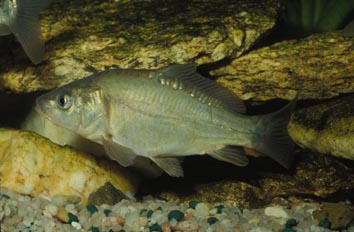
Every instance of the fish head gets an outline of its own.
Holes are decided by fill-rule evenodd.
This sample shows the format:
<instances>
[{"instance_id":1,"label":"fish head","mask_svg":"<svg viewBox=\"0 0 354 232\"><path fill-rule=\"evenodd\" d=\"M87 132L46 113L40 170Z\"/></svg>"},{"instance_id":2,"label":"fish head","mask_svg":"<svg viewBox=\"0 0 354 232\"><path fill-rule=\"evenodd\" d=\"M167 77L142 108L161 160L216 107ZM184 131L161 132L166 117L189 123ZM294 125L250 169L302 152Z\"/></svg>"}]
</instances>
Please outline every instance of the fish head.
<instances>
[{"instance_id":1,"label":"fish head","mask_svg":"<svg viewBox=\"0 0 354 232\"><path fill-rule=\"evenodd\" d=\"M65 128L75 132L87 138L94 133L98 131L104 112L104 107L102 103L103 98L102 91L97 88L94 88L88 85L78 86L76 81L65 86L53 90L38 97L36 101L36 110L42 115L54 124Z\"/></svg>"}]
</instances>

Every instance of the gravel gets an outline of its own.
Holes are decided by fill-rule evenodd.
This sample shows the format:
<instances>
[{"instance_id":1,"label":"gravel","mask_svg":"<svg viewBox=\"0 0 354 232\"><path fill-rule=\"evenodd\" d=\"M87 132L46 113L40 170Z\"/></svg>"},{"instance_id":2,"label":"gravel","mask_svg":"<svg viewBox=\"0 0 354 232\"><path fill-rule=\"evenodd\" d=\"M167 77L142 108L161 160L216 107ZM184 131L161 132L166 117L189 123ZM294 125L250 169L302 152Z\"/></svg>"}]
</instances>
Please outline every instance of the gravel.
<instances>
[{"instance_id":1,"label":"gravel","mask_svg":"<svg viewBox=\"0 0 354 232\"><path fill-rule=\"evenodd\" d=\"M126 231L192 231L219 232L223 231L237 232L246 231L255 232L280 231L284 232L303 231L326 232L331 230L327 228L331 224L325 219L318 221L312 217L312 213L320 208L321 204L317 203L300 203L289 208L278 206L271 206L266 208L249 210L231 207L224 205L213 205L206 203L193 201L188 204L180 204L147 197L141 201L133 200L123 200L113 206L107 205L95 206L78 204L74 196L68 196L68 202L57 196L54 201L40 197L33 198L28 196L18 194L1 187L0 204L0 218L1 232L16 231L27 232L32 231L90 231L94 232L103 231L121 232ZM347 232L354 232L354 222L350 226L342 231Z\"/></svg>"}]
</instances>

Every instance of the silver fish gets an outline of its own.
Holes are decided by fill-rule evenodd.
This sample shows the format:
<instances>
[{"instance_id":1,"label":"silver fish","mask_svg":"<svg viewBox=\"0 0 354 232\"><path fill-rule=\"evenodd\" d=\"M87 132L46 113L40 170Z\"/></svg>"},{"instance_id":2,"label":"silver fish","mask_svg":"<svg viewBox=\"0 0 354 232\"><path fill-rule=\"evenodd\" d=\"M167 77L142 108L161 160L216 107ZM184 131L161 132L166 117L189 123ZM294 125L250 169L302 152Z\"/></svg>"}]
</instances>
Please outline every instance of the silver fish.
<instances>
[{"instance_id":1,"label":"silver fish","mask_svg":"<svg viewBox=\"0 0 354 232\"><path fill-rule=\"evenodd\" d=\"M106 153L109 157L124 166L132 165L136 156L143 156L150 159L171 176L179 177L183 176L183 170L180 163L180 157L191 155L200 155L207 154L217 159L241 166L247 165L249 161L241 147L247 147L268 155L285 167L289 167L293 159L292 150L294 144L287 132L287 125L296 101L293 101L277 112L261 116L245 116L246 109L242 101L229 90L197 73L194 64L174 65L156 70L115 69L102 72L68 84L43 95L36 99L36 110L56 125L64 127L75 132L88 139L103 145Z\"/></svg>"},{"instance_id":2,"label":"silver fish","mask_svg":"<svg viewBox=\"0 0 354 232\"><path fill-rule=\"evenodd\" d=\"M44 44L42 40L41 32L38 20L38 16L39 12L49 5L50 1L48 0L0 0L0 35L7 35L13 33L19 41L30 59L35 64L39 63L42 59L44 52Z\"/></svg>"}]
</instances>

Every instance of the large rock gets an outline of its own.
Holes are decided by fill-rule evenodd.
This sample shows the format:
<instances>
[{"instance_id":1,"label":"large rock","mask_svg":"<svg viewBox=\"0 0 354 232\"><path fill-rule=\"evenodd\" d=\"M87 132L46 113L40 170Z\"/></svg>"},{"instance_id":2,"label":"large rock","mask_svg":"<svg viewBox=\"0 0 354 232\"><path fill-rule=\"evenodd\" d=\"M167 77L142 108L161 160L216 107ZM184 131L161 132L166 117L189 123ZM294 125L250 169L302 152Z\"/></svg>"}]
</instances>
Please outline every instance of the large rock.
<instances>
[{"instance_id":1,"label":"large rock","mask_svg":"<svg viewBox=\"0 0 354 232\"><path fill-rule=\"evenodd\" d=\"M267 100L277 98L289 99L293 98L295 92L299 92L299 99L318 99L334 97L342 93L354 92L354 37L344 37L340 31L320 34L315 34L303 39L296 39L287 41L283 41L270 46L255 50L239 58L234 59L229 65L221 67L213 71L212 75L219 77L218 82L233 90L238 95L243 99Z\"/></svg>"},{"instance_id":2,"label":"large rock","mask_svg":"<svg viewBox=\"0 0 354 232\"><path fill-rule=\"evenodd\" d=\"M48 90L112 66L118 66L124 68L155 68L174 63L182 63L193 62L200 64L215 62L227 57L237 57L250 47L259 36L273 27L280 7L280 0L239 0L235 1L221 0L217 1L205 0L177 1L173 0L161 1L124 0L110 1L88 0L80 1L60 0L53 2L49 9L42 14L41 25L46 42L46 50L44 60L40 65L34 66L30 63L20 45L2 48L0 52L0 89L6 89L16 92L31 92L39 90ZM5 41L1 44L14 44Z\"/></svg>"},{"instance_id":3,"label":"large rock","mask_svg":"<svg viewBox=\"0 0 354 232\"><path fill-rule=\"evenodd\" d=\"M52 143L48 140L34 133L22 131L4 129L0 129L0 172L1 186L20 193L36 196L52 197L56 195L76 195L81 197L83 205L87 200L88 196L106 183L109 182L122 192L127 193L134 194L138 188L139 180L137 175L121 167L114 162L102 160L97 160L91 156L85 153L75 151L68 147L61 147Z\"/></svg>"},{"instance_id":4,"label":"large rock","mask_svg":"<svg viewBox=\"0 0 354 232\"><path fill-rule=\"evenodd\" d=\"M296 112L293 116L290 124L289 125L289 132L292 137L299 145L319 152L325 154L329 154L348 159L354 159L354 96L350 96L345 98L344 98L327 103L305 108Z\"/></svg>"}]
</instances>

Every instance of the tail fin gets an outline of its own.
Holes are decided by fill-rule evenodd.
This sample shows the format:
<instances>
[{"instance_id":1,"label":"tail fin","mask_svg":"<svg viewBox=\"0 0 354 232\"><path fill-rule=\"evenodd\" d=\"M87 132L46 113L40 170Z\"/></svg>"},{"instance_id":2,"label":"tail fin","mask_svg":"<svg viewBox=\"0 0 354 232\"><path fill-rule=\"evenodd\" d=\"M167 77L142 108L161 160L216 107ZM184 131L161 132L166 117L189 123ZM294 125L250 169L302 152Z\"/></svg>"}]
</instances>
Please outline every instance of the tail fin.
<instances>
[{"instance_id":1,"label":"tail fin","mask_svg":"<svg viewBox=\"0 0 354 232\"><path fill-rule=\"evenodd\" d=\"M297 97L289 103L289 104L280 110L276 112L267 115L257 116L257 125L255 130L256 132L252 142L253 148L258 151L265 154L273 159L279 163L286 168L290 168L294 158L293 153L293 149L295 144L289 135L287 129L291 114L294 109L296 105Z\"/></svg>"},{"instance_id":2,"label":"tail fin","mask_svg":"<svg viewBox=\"0 0 354 232\"><path fill-rule=\"evenodd\" d=\"M50 0L23 0L21 1L17 1L18 6L17 13L15 18L12 23L8 25L9 29L12 31L19 41L24 49L26 53L34 64L39 63L42 59L44 51L44 43L42 39L40 27L38 19L39 12L49 5Z\"/></svg>"}]
</instances>

